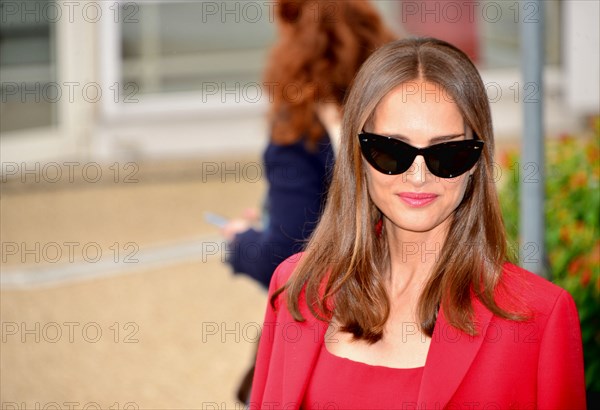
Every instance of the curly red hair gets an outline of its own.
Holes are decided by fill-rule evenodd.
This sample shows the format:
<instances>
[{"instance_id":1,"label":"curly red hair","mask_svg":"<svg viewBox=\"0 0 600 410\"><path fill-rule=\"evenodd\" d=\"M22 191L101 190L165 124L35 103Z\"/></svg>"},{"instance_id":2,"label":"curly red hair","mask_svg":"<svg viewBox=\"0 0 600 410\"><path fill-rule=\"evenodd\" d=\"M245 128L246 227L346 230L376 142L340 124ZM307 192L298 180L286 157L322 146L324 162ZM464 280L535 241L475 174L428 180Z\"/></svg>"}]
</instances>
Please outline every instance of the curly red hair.
<instances>
[{"instance_id":1,"label":"curly red hair","mask_svg":"<svg viewBox=\"0 0 600 410\"><path fill-rule=\"evenodd\" d=\"M325 131L317 116L318 103L332 103L341 106L351 82L360 66L374 50L396 37L387 29L377 12L366 0L337 1L333 0L279 0L275 8L280 31L278 40L271 53L265 73L265 83L269 88L272 104L270 116L272 142L279 144L292 144L305 137L312 146L321 139Z\"/></svg>"}]
</instances>

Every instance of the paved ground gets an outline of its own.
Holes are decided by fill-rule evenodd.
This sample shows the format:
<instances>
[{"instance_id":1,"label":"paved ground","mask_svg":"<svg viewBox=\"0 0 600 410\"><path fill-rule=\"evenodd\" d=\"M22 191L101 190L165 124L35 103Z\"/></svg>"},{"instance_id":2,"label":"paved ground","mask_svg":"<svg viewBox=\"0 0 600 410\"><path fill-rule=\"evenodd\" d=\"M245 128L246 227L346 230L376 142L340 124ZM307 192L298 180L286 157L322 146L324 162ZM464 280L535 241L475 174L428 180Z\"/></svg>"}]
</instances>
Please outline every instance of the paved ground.
<instances>
[{"instance_id":1,"label":"paved ground","mask_svg":"<svg viewBox=\"0 0 600 410\"><path fill-rule=\"evenodd\" d=\"M246 207L258 205L264 193L264 184L249 174L240 178L230 175L222 181L218 174L204 178L205 174L189 172L189 163L180 169L172 165L143 167L137 174L138 182L129 184L105 181L44 184L4 183L1 199L2 275L4 283L14 273L39 278L64 269L87 271L100 263L116 261L113 275L59 283L27 282L19 288L4 286L0 294L2 337L0 356L0 400L2 409L64 408L167 409L235 408L234 390L252 358L255 334L262 321L265 293L249 279L233 275L221 262L222 253L216 230L203 222L203 211L211 211L234 217ZM149 249L173 248L188 243L207 243L197 254L188 251L160 263L148 263L142 255ZM99 248L104 259L96 261Z\"/></svg>"}]
</instances>

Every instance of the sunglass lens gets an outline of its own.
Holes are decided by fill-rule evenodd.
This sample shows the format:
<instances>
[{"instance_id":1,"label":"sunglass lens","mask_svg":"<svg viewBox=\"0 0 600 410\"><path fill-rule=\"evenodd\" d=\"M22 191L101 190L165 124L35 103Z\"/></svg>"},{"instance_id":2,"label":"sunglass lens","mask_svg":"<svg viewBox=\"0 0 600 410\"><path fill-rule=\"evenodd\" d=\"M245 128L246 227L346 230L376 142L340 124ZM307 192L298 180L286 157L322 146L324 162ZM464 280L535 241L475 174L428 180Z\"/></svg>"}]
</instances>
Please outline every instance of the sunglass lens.
<instances>
[{"instance_id":1,"label":"sunglass lens","mask_svg":"<svg viewBox=\"0 0 600 410\"><path fill-rule=\"evenodd\" d=\"M381 172L392 175L400 174L409 169L414 159L414 155L412 155L411 150L404 146L405 144L399 141L384 139L369 139L367 143L363 145L363 153L370 164Z\"/></svg>"},{"instance_id":2,"label":"sunglass lens","mask_svg":"<svg viewBox=\"0 0 600 410\"><path fill-rule=\"evenodd\" d=\"M427 166L434 175L443 178L453 178L462 175L474 166L480 157L481 151L481 147L477 141L470 140L470 141L451 142L433 147L426 159Z\"/></svg>"}]
</instances>

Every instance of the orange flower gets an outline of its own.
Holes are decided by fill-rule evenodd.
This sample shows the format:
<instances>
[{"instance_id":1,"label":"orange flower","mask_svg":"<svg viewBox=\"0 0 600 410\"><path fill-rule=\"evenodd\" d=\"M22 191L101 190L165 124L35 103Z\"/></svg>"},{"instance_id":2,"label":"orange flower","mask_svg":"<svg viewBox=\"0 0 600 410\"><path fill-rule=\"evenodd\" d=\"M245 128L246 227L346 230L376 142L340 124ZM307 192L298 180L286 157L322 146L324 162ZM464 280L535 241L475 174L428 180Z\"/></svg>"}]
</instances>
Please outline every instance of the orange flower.
<instances>
[{"instance_id":1,"label":"orange flower","mask_svg":"<svg viewBox=\"0 0 600 410\"><path fill-rule=\"evenodd\" d=\"M499 155L499 163L503 168L510 169L516 161L516 157L517 155L515 150L513 149L506 149L508 150L503 150Z\"/></svg>"},{"instance_id":2,"label":"orange flower","mask_svg":"<svg viewBox=\"0 0 600 410\"><path fill-rule=\"evenodd\" d=\"M587 287L591 279L591 277L592 273L590 268L586 266L581 276L580 277L580 282L583 287Z\"/></svg>"},{"instance_id":3,"label":"orange flower","mask_svg":"<svg viewBox=\"0 0 600 410\"><path fill-rule=\"evenodd\" d=\"M571 243L571 237L570 232L568 227L563 225L560 229L559 235L560 241L567 245Z\"/></svg>"},{"instance_id":4,"label":"orange flower","mask_svg":"<svg viewBox=\"0 0 600 410\"><path fill-rule=\"evenodd\" d=\"M584 258L581 256L579 256L573 260L569 263L567 271L569 276L577 276L578 273L582 267L584 262Z\"/></svg>"},{"instance_id":5,"label":"orange flower","mask_svg":"<svg viewBox=\"0 0 600 410\"><path fill-rule=\"evenodd\" d=\"M588 161L593 165L599 165L597 164L600 159L600 148L597 144L590 143L586 146L585 150L587 157Z\"/></svg>"},{"instance_id":6,"label":"orange flower","mask_svg":"<svg viewBox=\"0 0 600 410\"><path fill-rule=\"evenodd\" d=\"M571 176L569 183L570 186L574 188L581 188L586 186L587 184L587 175L582 171L578 171Z\"/></svg>"}]
</instances>

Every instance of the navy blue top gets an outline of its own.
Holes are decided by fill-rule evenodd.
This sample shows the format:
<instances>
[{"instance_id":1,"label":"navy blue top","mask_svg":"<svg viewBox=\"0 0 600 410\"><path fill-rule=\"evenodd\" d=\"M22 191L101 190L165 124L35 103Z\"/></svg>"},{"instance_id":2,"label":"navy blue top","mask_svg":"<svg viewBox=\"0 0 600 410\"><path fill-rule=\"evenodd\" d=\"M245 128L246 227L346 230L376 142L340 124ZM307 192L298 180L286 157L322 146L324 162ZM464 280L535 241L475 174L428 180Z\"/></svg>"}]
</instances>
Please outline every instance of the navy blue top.
<instances>
[{"instance_id":1,"label":"navy blue top","mask_svg":"<svg viewBox=\"0 0 600 410\"><path fill-rule=\"evenodd\" d=\"M278 264L290 256L300 251L315 228L324 205L334 161L334 156L329 137L326 134L314 150L307 149L304 140L290 145L276 145L270 142L264 154L264 169L268 182L268 191L266 202L268 220L263 231L251 229L236 235L233 241L229 244L228 261L232 266L235 273L247 274L268 288L271 277Z\"/></svg>"}]
</instances>

